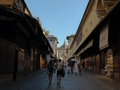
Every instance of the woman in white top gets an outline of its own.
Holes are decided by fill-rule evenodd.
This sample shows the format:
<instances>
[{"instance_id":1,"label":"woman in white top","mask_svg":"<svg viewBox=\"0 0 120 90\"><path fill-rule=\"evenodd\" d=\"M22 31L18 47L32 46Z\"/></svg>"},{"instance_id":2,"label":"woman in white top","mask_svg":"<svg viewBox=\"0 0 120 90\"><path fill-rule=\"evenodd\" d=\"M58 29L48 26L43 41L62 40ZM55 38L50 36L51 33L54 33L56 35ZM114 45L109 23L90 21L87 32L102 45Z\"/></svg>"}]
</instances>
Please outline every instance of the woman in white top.
<instances>
[{"instance_id":1,"label":"woman in white top","mask_svg":"<svg viewBox=\"0 0 120 90\"><path fill-rule=\"evenodd\" d=\"M110 76L110 69L111 65L109 64L108 64L104 67L105 69L106 75L107 77Z\"/></svg>"},{"instance_id":2,"label":"woman in white top","mask_svg":"<svg viewBox=\"0 0 120 90\"><path fill-rule=\"evenodd\" d=\"M77 76L78 71L78 67L77 62L75 62L74 67L74 71Z\"/></svg>"}]
</instances>

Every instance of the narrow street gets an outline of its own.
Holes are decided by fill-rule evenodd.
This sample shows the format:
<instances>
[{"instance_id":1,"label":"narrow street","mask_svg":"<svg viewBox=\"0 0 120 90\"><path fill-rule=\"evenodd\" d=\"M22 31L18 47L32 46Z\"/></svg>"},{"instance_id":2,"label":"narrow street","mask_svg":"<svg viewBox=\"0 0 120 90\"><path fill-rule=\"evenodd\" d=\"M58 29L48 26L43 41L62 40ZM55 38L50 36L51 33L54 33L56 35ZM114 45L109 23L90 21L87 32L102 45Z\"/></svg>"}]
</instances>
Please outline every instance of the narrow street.
<instances>
[{"instance_id":1,"label":"narrow street","mask_svg":"<svg viewBox=\"0 0 120 90\"><path fill-rule=\"evenodd\" d=\"M67 68L66 70L66 74L64 78L62 78L61 84L57 85L57 82L56 73L53 74L53 77L52 84L49 86L47 73L46 72L45 70L42 70L42 73L38 72L38 71L33 75L30 77L29 75L29 78L25 80L23 77L23 80L22 78L20 82L19 80L14 82L12 83L14 84L9 84L0 88L0 90L116 90L118 89L114 89L112 88L108 85L102 82L89 74L85 71L82 72L82 75L68 74L67 73Z\"/></svg>"}]
</instances>

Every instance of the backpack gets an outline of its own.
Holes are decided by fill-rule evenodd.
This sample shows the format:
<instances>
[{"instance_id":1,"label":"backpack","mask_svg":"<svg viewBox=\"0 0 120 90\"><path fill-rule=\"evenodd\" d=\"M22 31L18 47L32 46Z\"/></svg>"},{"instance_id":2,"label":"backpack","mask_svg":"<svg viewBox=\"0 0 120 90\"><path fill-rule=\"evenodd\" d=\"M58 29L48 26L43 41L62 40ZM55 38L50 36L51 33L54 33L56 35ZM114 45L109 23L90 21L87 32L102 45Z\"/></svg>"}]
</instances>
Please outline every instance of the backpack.
<instances>
[{"instance_id":1,"label":"backpack","mask_svg":"<svg viewBox=\"0 0 120 90\"><path fill-rule=\"evenodd\" d=\"M53 65L49 64L48 67L49 72L53 72Z\"/></svg>"}]
</instances>

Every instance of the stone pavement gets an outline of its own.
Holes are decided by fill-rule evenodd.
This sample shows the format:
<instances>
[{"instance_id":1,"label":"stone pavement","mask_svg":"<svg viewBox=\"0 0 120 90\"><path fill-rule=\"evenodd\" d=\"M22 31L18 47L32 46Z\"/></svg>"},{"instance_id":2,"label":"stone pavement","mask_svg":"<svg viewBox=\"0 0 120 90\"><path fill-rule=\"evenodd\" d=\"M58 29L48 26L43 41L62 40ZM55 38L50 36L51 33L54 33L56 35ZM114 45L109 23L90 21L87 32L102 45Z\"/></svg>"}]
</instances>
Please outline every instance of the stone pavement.
<instances>
[{"instance_id":1,"label":"stone pavement","mask_svg":"<svg viewBox=\"0 0 120 90\"><path fill-rule=\"evenodd\" d=\"M101 82L109 86L110 87L114 90L120 90L120 81L118 80L113 79L109 77L105 77L107 76L98 72L86 70L84 71L87 73Z\"/></svg>"},{"instance_id":2,"label":"stone pavement","mask_svg":"<svg viewBox=\"0 0 120 90\"><path fill-rule=\"evenodd\" d=\"M18 89L24 86L34 79L34 78L40 76L43 72L44 74L45 70L37 70L35 71L30 73L26 75L20 79L16 81L14 81L10 83L3 86L0 86L0 90L20 90Z\"/></svg>"},{"instance_id":3,"label":"stone pavement","mask_svg":"<svg viewBox=\"0 0 120 90\"><path fill-rule=\"evenodd\" d=\"M47 73L46 70L38 70L34 72L31 72L33 73L27 75L21 79L13 82L2 87L0 87L0 90L120 90L120 81L117 81L113 79L109 78L106 77L106 76L99 73L97 73L93 71L82 71L82 75L68 74L67 75L67 71L66 69L66 74L64 78L63 77L60 85L57 85L57 82L56 73L53 74L53 77L52 84L49 86Z\"/></svg>"}]
</instances>

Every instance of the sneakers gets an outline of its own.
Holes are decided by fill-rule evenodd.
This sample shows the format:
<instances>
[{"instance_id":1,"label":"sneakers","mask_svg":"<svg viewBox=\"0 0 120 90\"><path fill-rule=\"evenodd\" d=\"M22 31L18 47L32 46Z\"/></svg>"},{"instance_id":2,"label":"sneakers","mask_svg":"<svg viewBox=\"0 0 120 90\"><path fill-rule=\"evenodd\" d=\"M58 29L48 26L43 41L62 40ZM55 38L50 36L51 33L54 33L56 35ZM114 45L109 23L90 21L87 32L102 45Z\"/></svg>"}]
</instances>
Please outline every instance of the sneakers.
<instances>
[{"instance_id":1,"label":"sneakers","mask_svg":"<svg viewBox=\"0 0 120 90\"><path fill-rule=\"evenodd\" d=\"M61 82L57 82L57 86L59 84L61 84Z\"/></svg>"},{"instance_id":2,"label":"sneakers","mask_svg":"<svg viewBox=\"0 0 120 90\"><path fill-rule=\"evenodd\" d=\"M70 72L66 72L69 74L70 74Z\"/></svg>"}]
</instances>

